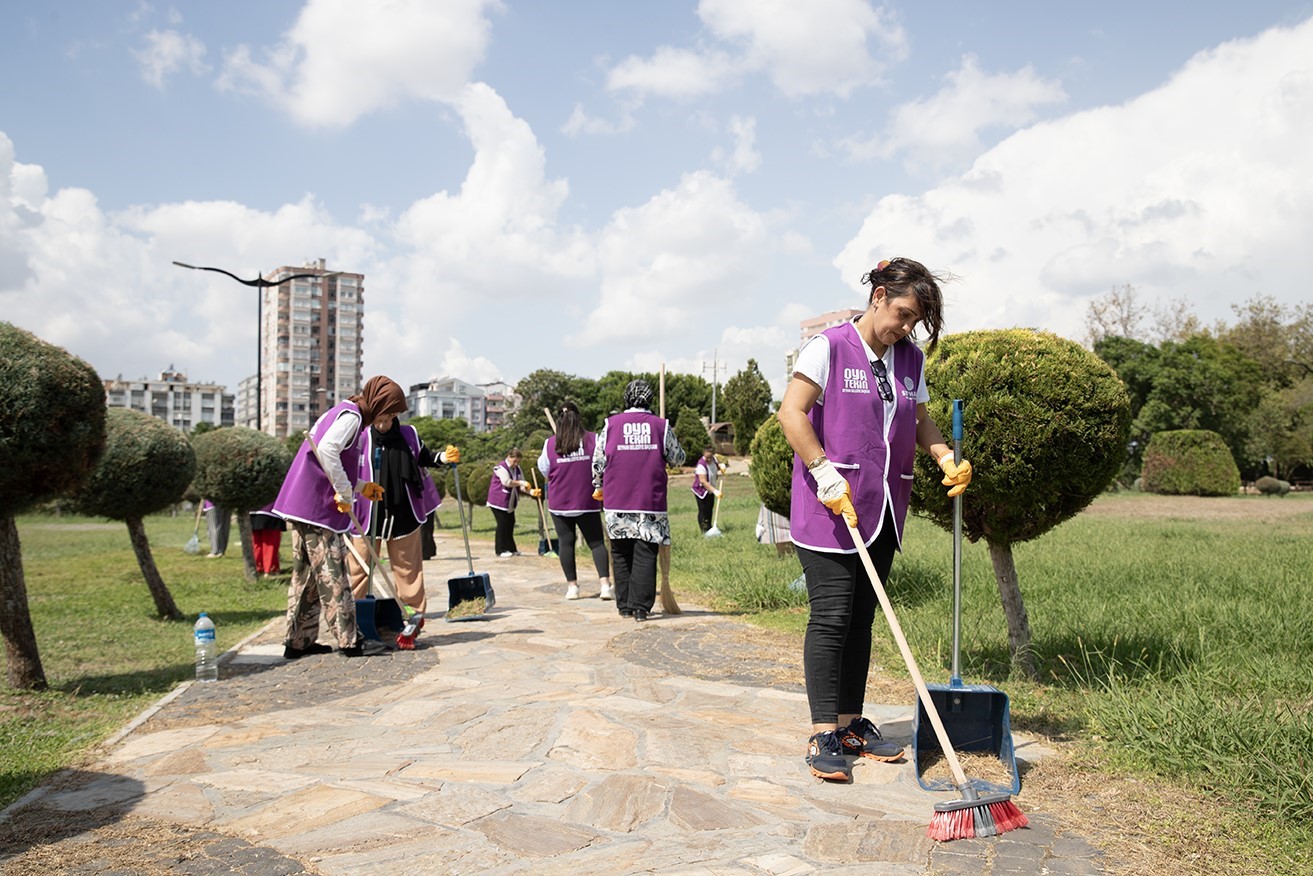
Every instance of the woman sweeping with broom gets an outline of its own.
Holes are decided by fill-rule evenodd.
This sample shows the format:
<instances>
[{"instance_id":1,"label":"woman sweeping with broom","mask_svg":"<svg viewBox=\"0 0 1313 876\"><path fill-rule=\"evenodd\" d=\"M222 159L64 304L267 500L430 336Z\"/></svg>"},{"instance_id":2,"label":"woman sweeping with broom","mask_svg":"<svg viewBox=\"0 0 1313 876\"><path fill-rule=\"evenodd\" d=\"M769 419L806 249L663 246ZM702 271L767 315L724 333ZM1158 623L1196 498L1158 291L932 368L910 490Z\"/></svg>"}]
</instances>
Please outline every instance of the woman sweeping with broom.
<instances>
[{"instance_id":1,"label":"woman sweeping with broom","mask_svg":"<svg viewBox=\"0 0 1313 876\"><path fill-rule=\"evenodd\" d=\"M852 779L848 756L862 756L888 762L902 758L902 747L884 740L876 726L862 715L877 598L847 526L855 526L881 580L886 578L899 548L909 502L915 450L920 445L938 461L951 496L963 492L972 477L969 462L953 463L953 452L928 414L923 355L912 339L915 326L925 324L930 352L935 348L942 326L942 295L936 277L917 261L901 258L881 262L862 279L871 286L867 310L854 320L824 331L801 350L777 416L795 455L790 519L792 538L805 573L810 612L804 643L804 670L812 724L806 761L814 776L843 782Z\"/></svg>"},{"instance_id":2,"label":"woman sweeping with broom","mask_svg":"<svg viewBox=\"0 0 1313 876\"><path fill-rule=\"evenodd\" d=\"M602 529L601 502L594 498L591 463L598 436L584 428L578 408L572 401L562 402L555 419L555 434L546 439L538 465L548 484L547 504L559 542L559 559L567 584L566 600L579 599L575 552L576 528L589 547L599 581L599 599L613 599L609 568L609 557Z\"/></svg>"}]
</instances>

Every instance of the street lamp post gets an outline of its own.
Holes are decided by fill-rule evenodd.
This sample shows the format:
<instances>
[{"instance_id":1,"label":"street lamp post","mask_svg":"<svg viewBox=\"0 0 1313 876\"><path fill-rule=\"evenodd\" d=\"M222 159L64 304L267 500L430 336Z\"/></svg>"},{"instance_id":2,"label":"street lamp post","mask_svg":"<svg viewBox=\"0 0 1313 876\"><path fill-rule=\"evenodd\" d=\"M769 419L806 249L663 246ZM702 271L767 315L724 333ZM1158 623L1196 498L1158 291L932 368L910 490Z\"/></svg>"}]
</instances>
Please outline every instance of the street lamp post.
<instances>
[{"instance_id":1,"label":"street lamp post","mask_svg":"<svg viewBox=\"0 0 1313 876\"><path fill-rule=\"evenodd\" d=\"M259 273L254 280L243 279L228 271L217 267L197 266L173 260L174 265L187 269L209 271L224 274L244 285L258 289L257 332L256 410L257 430L262 432L262 373L263 289L280 285L296 279L310 278L322 279L338 275L340 271L321 273L301 273L293 274L276 281L267 280Z\"/></svg>"},{"instance_id":2,"label":"street lamp post","mask_svg":"<svg viewBox=\"0 0 1313 876\"><path fill-rule=\"evenodd\" d=\"M714 427L717 421L716 416L717 383L720 370L727 368L727 365L718 362L718 349L713 349L713 362L711 366L712 378L712 394L711 425ZM704 374L707 369L707 364L703 362L701 367Z\"/></svg>"}]
</instances>

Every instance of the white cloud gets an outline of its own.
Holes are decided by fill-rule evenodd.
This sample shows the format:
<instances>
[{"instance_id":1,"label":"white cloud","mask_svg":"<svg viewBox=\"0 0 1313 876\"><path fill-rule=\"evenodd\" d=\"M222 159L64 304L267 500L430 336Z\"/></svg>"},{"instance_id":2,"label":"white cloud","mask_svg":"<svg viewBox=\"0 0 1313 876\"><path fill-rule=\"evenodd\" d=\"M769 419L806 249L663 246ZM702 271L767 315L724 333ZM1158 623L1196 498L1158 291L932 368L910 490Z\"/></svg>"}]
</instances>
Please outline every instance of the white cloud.
<instances>
[{"instance_id":1,"label":"white cloud","mask_svg":"<svg viewBox=\"0 0 1313 876\"><path fill-rule=\"evenodd\" d=\"M573 137L581 134L608 135L626 133L634 129L636 121L631 110L623 107L620 117L613 121L590 116L580 104L576 104L568 120L561 128L561 132Z\"/></svg>"},{"instance_id":2,"label":"white cloud","mask_svg":"<svg viewBox=\"0 0 1313 876\"><path fill-rule=\"evenodd\" d=\"M730 288L750 286L758 270L757 265L768 241L765 219L741 201L728 180L704 171L685 175L676 188L662 191L641 206L617 211L599 237L597 248L601 279L601 300L587 318L584 330L569 340L579 346L649 341L679 329L699 301L708 300Z\"/></svg>"},{"instance_id":3,"label":"white cloud","mask_svg":"<svg viewBox=\"0 0 1313 876\"><path fill-rule=\"evenodd\" d=\"M980 157L968 172L916 197L883 197L834 261L843 278L858 277L874 258L899 253L956 273L963 279L946 287L948 329L1026 325L1080 338L1087 301L1117 284L1132 283L1149 303L1188 295L1204 322L1230 317L1229 305L1261 291L1288 303L1303 300L1313 262L1305 236L1313 217L1313 29L1313 19L1291 29L1275 29L1198 54L1163 86L1125 104L1087 111L1018 132Z\"/></svg>"},{"instance_id":4,"label":"white cloud","mask_svg":"<svg viewBox=\"0 0 1313 876\"><path fill-rule=\"evenodd\" d=\"M145 34L143 48L131 52L138 62L141 78L156 89L164 89L166 77L185 68L196 76L208 72L209 68L205 61L206 48L202 41L191 35L169 29L164 31L152 30Z\"/></svg>"},{"instance_id":5,"label":"white cloud","mask_svg":"<svg viewBox=\"0 0 1313 876\"><path fill-rule=\"evenodd\" d=\"M385 9L351 0L308 0L295 24L280 43L265 51L263 60L257 60L250 46L242 46L227 55L220 87L260 93L307 125L348 126L361 116L408 98L437 101L455 100L482 59L490 37L489 12L501 8L498 0L452 0L439 4L418 0L389 0Z\"/></svg>"},{"instance_id":6,"label":"white cloud","mask_svg":"<svg viewBox=\"0 0 1313 876\"><path fill-rule=\"evenodd\" d=\"M715 149L712 156L713 161L724 165L731 176L753 173L760 167L761 156L756 147L756 122L754 118L735 115L730 118L729 130L734 142L734 147L727 155L721 147Z\"/></svg>"},{"instance_id":7,"label":"white cloud","mask_svg":"<svg viewBox=\"0 0 1313 876\"><path fill-rule=\"evenodd\" d=\"M1059 83L1042 79L1032 67L1026 67L1014 73L989 74L981 70L975 56L963 56L960 68L946 75L946 85L933 96L904 103L893 111L886 129L873 138L843 140L840 145L853 159L888 158L902 154L910 167L933 167L966 159L981 153L981 131L995 128L1018 129L1036 120L1038 108L1064 102L1066 95Z\"/></svg>"},{"instance_id":8,"label":"white cloud","mask_svg":"<svg viewBox=\"0 0 1313 876\"><path fill-rule=\"evenodd\" d=\"M697 11L714 44L694 49L662 46L648 59L628 57L613 68L608 78L608 88L669 97L685 97L719 92L749 73L765 74L779 91L791 98L830 93L846 97L856 88L877 83L887 64L900 61L907 56L907 36L899 23L881 7L874 7L866 0L814 0L806 4L783 0L701 0Z\"/></svg>"}]
</instances>

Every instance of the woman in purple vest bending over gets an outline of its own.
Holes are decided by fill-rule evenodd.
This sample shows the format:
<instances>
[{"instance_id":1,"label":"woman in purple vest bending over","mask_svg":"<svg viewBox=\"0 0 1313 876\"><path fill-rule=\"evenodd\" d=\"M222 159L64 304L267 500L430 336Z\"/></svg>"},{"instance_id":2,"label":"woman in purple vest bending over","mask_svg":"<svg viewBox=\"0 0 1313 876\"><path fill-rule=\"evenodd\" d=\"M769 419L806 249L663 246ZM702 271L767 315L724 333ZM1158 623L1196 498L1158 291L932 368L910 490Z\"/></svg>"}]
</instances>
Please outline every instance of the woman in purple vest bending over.
<instances>
[{"instance_id":1,"label":"woman in purple vest bending over","mask_svg":"<svg viewBox=\"0 0 1313 876\"><path fill-rule=\"evenodd\" d=\"M396 415L407 409L404 393L396 383L382 375L369 378L360 394L338 403L318 419L309 432L318 447L318 459L307 440L296 454L272 509L291 524L293 565L288 602L288 619L284 656L290 659L328 652L332 647L316 643L321 612L342 654L349 657L376 654L387 650L381 641L364 641L357 626L355 607L344 558L347 550L343 537L352 527L353 478L359 471L360 444L358 440L362 427L372 425L387 431ZM379 484L366 480L359 483L359 493L371 502L382 498L383 491Z\"/></svg>"},{"instance_id":2,"label":"woman in purple vest bending over","mask_svg":"<svg viewBox=\"0 0 1313 876\"><path fill-rule=\"evenodd\" d=\"M805 573L810 610L804 645L804 670L812 724L806 760L814 776L846 782L852 777L848 757L861 756L889 762L902 758L902 747L884 740L874 724L862 716L877 598L846 527L856 527L879 575L886 579L900 543L910 496L916 446L922 447L938 461L951 497L964 491L971 478L971 465L964 460L955 466L952 450L927 412L923 354L912 338L918 322L928 329L927 350L934 351L942 326L942 298L937 277L916 261L900 258L881 262L862 279L872 287L866 311L853 321L828 329L801 350L777 416L795 454L790 518L792 539Z\"/></svg>"},{"instance_id":3,"label":"woman in purple vest bending over","mask_svg":"<svg viewBox=\"0 0 1313 876\"><path fill-rule=\"evenodd\" d=\"M667 485L666 465L682 466L686 455L666 420L651 413L653 392L646 380L631 380L624 391L624 412L609 417L598 439L592 460L594 497L604 502L607 531L610 537L615 571L615 593L619 615L645 621L655 602L658 549L671 543L667 508Z\"/></svg>"},{"instance_id":4,"label":"woman in purple vest bending over","mask_svg":"<svg viewBox=\"0 0 1313 876\"><path fill-rule=\"evenodd\" d=\"M579 599L575 553L576 527L590 549L599 581L599 598L606 601L615 598L610 583L609 558L602 529L601 502L594 498L591 462L597 443L597 434L584 429L577 406L571 401L562 402L556 417L556 432L546 440L537 465L548 485L547 503L558 538L560 563L567 582L566 599Z\"/></svg>"},{"instance_id":5,"label":"woman in purple vest bending over","mask_svg":"<svg viewBox=\"0 0 1313 876\"><path fill-rule=\"evenodd\" d=\"M379 483L384 489L383 499L375 504L358 495L355 504L356 518L371 536L374 553L378 555L385 540L391 578L402 601L421 615L420 625L427 608L421 539L421 524L440 504L441 499L427 469L460 462L459 450L454 444L437 453L425 446L413 426L403 425L393 419L388 430L375 425L360 434L359 475L361 479ZM353 595L358 600L370 593L369 571L350 553L347 558ZM362 557L368 557L363 535L355 532L352 536Z\"/></svg>"},{"instance_id":6,"label":"woman in purple vest bending over","mask_svg":"<svg viewBox=\"0 0 1313 876\"><path fill-rule=\"evenodd\" d=\"M495 465L490 480L486 504L493 513L495 521L495 552L499 558L507 558L520 555L514 538L515 510L520 493L536 497L541 496L541 489L531 488L519 464L523 453L517 448L512 448L504 460Z\"/></svg>"}]
</instances>

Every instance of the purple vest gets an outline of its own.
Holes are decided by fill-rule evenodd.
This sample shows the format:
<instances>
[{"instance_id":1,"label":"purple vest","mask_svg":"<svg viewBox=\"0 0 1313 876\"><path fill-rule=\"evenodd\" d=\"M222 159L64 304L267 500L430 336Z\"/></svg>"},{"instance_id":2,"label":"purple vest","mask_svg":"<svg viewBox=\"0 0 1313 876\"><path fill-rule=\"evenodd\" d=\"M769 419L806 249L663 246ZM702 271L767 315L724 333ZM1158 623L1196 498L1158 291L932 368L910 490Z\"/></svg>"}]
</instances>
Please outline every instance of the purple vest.
<instances>
[{"instance_id":1,"label":"purple vest","mask_svg":"<svg viewBox=\"0 0 1313 876\"><path fill-rule=\"evenodd\" d=\"M695 472L691 487L692 491L696 497L700 499L705 497L708 493L708 489L702 485L697 475L699 470L705 473L706 478L709 484L711 481L711 466L718 466L714 459L709 462L700 456L695 467Z\"/></svg>"},{"instance_id":2,"label":"purple vest","mask_svg":"<svg viewBox=\"0 0 1313 876\"><path fill-rule=\"evenodd\" d=\"M518 465L508 469L505 459L495 465L490 481L487 499L488 507L506 511L513 511L517 505L519 491L517 487L508 488L503 486L496 472L499 467L507 472L512 482L525 480L522 469Z\"/></svg>"},{"instance_id":3,"label":"purple vest","mask_svg":"<svg viewBox=\"0 0 1313 876\"><path fill-rule=\"evenodd\" d=\"M891 505L900 544L911 491L916 440L916 384L909 390L903 381L907 376L919 381L923 353L907 338L894 346L894 373L899 379L890 381L895 394L895 412L886 443L884 409L877 383L857 330L850 322L824 331L830 343L830 366L822 403L815 404L808 417L826 455L851 486L852 498L859 519L858 528L866 545L874 541L883 523L886 498ZM801 546L821 551L855 553L845 522L817 500L814 480L795 452L790 516L792 541Z\"/></svg>"},{"instance_id":4,"label":"purple vest","mask_svg":"<svg viewBox=\"0 0 1313 876\"><path fill-rule=\"evenodd\" d=\"M604 503L609 512L667 513L667 481L664 452L668 422L662 418L644 411L631 411L608 417L606 429L604 488Z\"/></svg>"},{"instance_id":5,"label":"purple vest","mask_svg":"<svg viewBox=\"0 0 1313 876\"><path fill-rule=\"evenodd\" d=\"M420 467L420 485L407 484L407 498L416 520L422 523L434 509L439 506L441 500L426 468ZM357 443L360 451L358 483L375 479L372 464L373 453L372 430L363 428ZM353 502L355 514L365 531L369 531L373 503L357 493ZM402 425L400 429L413 457L418 459L420 451L420 440L414 426Z\"/></svg>"},{"instance_id":6,"label":"purple vest","mask_svg":"<svg viewBox=\"0 0 1313 876\"><path fill-rule=\"evenodd\" d=\"M333 485L321 467L308 441L304 441L294 458L277 498L273 504L275 512L288 519L303 522L341 533L349 531L352 525L349 515L337 511ZM312 428L311 433L318 444L336 420L348 411L359 416L359 409L355 403L344 400L323 414ZM341 461L348 478L358 469L360 449L358 440L348 444L342 451Z\"/></svg>"},{"instance_id":7,"label":"purple vest","mask_svg":"<svg viewBox=\"0 0 1313 876\"><path fill-rule=\"evenodd\" d=\"M556 450L556 436L552 435L547 440L545 447L549 462L548 481L548 510L554 513L568 515L601 510L601 503L591 497L593 492L591 461L596 444L596 433L585 432L581 446L573 453L566 456L559 455Z\"/></svg>"}]
</instances>

